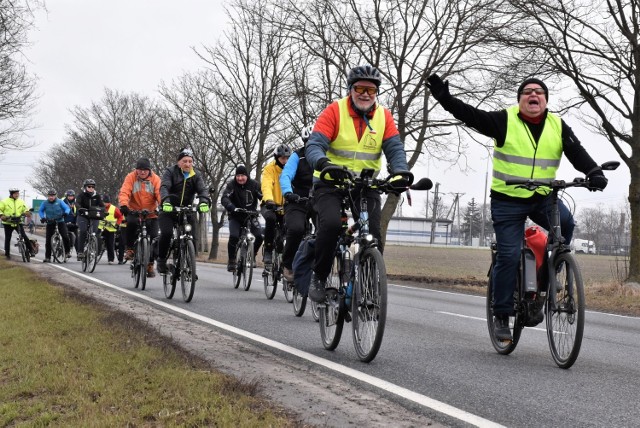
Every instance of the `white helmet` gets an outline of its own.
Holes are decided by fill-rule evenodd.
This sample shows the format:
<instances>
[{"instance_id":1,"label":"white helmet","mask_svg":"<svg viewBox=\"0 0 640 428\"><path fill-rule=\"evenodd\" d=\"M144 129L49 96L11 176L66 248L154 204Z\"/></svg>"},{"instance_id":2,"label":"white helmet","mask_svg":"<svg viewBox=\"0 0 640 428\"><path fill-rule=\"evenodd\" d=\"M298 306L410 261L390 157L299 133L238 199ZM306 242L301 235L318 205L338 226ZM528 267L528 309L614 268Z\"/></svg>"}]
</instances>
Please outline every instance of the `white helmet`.
<instances>
[{"instance_id":1,"label":"white helmet","mask_svg":"<svg viewBox=\"0 0 640 428\"><path fill-rule=\"evenodd\" d=\"M308 140L313 130L313 125L310 125L302 129L300 135L302 140L306 143Z\"/></svg>"}]
</instances>

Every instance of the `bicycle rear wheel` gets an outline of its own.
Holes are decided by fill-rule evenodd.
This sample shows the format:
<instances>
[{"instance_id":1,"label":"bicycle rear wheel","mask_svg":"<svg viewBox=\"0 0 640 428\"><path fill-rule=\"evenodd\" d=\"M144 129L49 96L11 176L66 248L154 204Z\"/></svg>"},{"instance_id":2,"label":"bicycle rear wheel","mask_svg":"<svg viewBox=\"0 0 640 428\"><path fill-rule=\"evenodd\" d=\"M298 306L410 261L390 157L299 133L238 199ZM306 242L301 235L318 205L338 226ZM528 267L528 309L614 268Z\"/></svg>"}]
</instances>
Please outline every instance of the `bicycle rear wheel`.
<instances>
[{"instance_id":1,"label":"bicycle rear wheel","mask_svg":"<svg viewBox=\"0 0 640 428\"><path fill-rule=\"evenodd\" d=\"M494 285L492 280L493 272L493 265L492 265L489 272L486 299L486 316L489 335L494 349L500 354L507 355L514 351L518 343L523 328L517 313L515 317L510 317L510 326L512 330L512 341L502 341L497 339L494 334L495 320L493 313L493 293ZM519 288L517 284L515 288Z\"/></svg>"},{"instance_id":2,"label":"bicycle rear wheel","mask_svg":"<svg viewBox=\"0 0 640 428\"><path fill-rule=\"evenodd\" d=\"M264 277L264 289L266 297L270 300L274 297L277 290L278 281L281 273L279 272L280 266L278 255L274 249L272 252L273 261L271 269L268 273L266 277Z\"/></svg>"},{"instance_id":3,"label":"bicycle rear wheel","mask_svg":"<svg viewBox=\"0 0 640 428\"><path fill-rule=\"evenodd\" d=\"M246 253L244 260L244 269L242 278L244 291L248 291L250 288L253 275L253 267L255 255L254 252L254 244L250 240L247 244Z\"/></svg>"},{"instance_id":4,"label":"bicycle rear wheel","mask_svg":"<svg viewBox=\"0 0 640 428\"><path fill-rule=\"evenodd\" d=\"M307 300L307 296L302 294L298 291L296 287L292 287L292 291L291 291L293 303L293 308L295 316L300 317L304 314L306 306ZM285 279L285 284L282 286L287 287L288 283Z\"/></svg>"},{"instance_id":5,"label":"bicycle rear wheel","mask_svg":"<svg viewBox=\"0 0 640 428\"><path fill-rule=\"evenodd\" d=\"M353 337L354 346L359 359L364 362L371 362L377 354L381 345L386 324L387 304L387 282L386 269L382 255L377 248L366 248L359 257L358 275L354 282L352 299Z\"/></svg>"},{"instance_id":6,"label":"bicycle rear wheel","mask_svg":"<svg viewBox=\"0 0 640 428\"><path fill-rule=\"evenodd\" d=\"M554 291L550 288L546 307L547 327L548 340L552 356L556 364L561 368L567 369L575 363L580 351L584 328L585 306L584 285L579 267L571 254L563 253L557 256L554 261L554 266L556 273L557 286Z\"/></svg>"},{"instance_id":7,"label":"bicycle rear wheel","mask_svg":"<svg viewBox=\"0 0 640 428\"><path fill-rule=\"evenodd\" d=\"M242 256L243 252L246 253L246 243L244 240L240 240L236 248L235 267L232 278L234 289L238 288L245 271L244 266L244 260Z\"/></svg>"},{"instance_id":8,"label":"bicycle rear wheel","mask_svg":"<svg viewBox=\"0 0 640 428\"><path fill-rule=\"evenodd\" d=\"M139 242L137 251L140 251L140 255L138 259L139 264L138 269L138 273L140 280L140 286L141 290L145 290L146 286L146 277L147 279L146 270L150 254L149 243L148 238L144 238Z\"/></svg>"},{"instance_id":9,"label":"bicycle rear wheel","mask_svg":"<svg viewBox=\"0 0 640 428\"><path fill-rule=\"evenodd\" d=\"M174 296L177 280L175 271L178 263L178 259L177 252L174 247L174 242L172 241L170 248L170 255L172 258L172 263L167 265L168 270L166 274L162 274L163 278L163 287L166 299L170 299Z\"/></svg>"},{"instance_id":10,"label":"bicycle rear wheel","mask_svg":"<svg viewBox=\"0 0 640 428\"><path fill-rule=\"evenodd\" d=\"M52 248L52 255L55 262L59 263L63 263L65 260L65 256L63 243L60 235L57 233L52 236L51 244Z\"/></svg>"},{"instance_id":11,"label":"bicycle rear wheel","mask_svg":"<svg viewBox=\"0 0 640 428\"><path fill-rule=\"evenodd\" d=\"M338 345L340 341L343 329L346 309L344 302L339 293L340 284L341 260L337 255L334 259L331 272L327 280L326 299L324 303L317 304L321 337L323 345L327 350L334 350Z\"/></svg>"},{"instance_id":12,"label":"bicycle rear wheel","mask_svg":"<svg viewBox=\"0 0 640 428\"><path fill-rule=\"evenodd\" d=\"M99 252L98 243L96 235L92 234L88 236L89 241L88 245L87 262L87 270L91 273L93 273L95 269L97 263L98 253Z\"/></svg>"},{"instance_id":13,"label":"bicycle rear wheel","mask_svg":"<svg viewBox=\"0 0 640 428\"><path fill-rule=\"evenodd\" d=\"M180 272L181 286L183 298L185 302L190 302L193 297L197 280L195 252L193 241L189 240L186 240L182 248Z\"/></svg>"},{"instance_id":14,"label":"bicycle rear wheel","mask_svg":"<svg viewBox=\"0 0 640 428\"><path fill-rule=\"evenodd\" d=\"M319 322L319 311L317 302L311 301L311 311L312 317L315 322Z\"/></svg>"}]
</instances>

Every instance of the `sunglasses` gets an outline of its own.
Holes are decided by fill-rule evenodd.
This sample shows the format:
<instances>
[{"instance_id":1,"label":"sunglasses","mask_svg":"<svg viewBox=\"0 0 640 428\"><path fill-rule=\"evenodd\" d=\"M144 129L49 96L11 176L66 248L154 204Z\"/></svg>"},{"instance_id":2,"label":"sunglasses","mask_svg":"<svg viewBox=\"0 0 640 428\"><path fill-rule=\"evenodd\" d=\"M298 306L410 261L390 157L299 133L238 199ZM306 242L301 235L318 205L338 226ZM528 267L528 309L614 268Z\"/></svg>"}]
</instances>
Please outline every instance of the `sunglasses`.
<instances>
[{"instance_id":1,"label":"sunglasses","mask_svg":"<svg viewBox=\"0 0 640 428\"><path fill-rule=\"evenodd\" d=\"M86 188L95 188L95 186L93 185L87 185Z\"/></svg>"},{"instance_id":2,"label":"sunglasses","mask_svg":"<svg viewBox=\"0 0 640 428\"><path fill-rule=\"evenodd\" d=\"M377 88L373 87L359 86L354 86L353 89L357 94L362 94L366 93L371 96L375 95L377 92Z\"/></svg>"},{"instance_id":3,"label":"sunglasses","mask_svg":"<svg viewBox=\"0 0 640 428\"><path fill-rule=\"evenodd\" d=\"M534 93L538 95L542 95L545 94L545 90L542 88L526 88L521 91L521 94L528 95Z\"/></svg>"}]
</instances>

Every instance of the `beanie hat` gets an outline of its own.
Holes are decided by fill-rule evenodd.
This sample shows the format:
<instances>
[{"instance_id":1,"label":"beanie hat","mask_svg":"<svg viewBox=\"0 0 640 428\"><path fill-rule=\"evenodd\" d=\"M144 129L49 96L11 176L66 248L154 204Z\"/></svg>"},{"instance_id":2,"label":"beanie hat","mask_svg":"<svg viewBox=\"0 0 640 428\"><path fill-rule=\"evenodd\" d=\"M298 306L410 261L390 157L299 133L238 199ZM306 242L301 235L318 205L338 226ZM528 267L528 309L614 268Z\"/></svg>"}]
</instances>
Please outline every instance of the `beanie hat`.
<instances>
[{"instance_id":1,"label":"beanie hat","mask_svg":"<svg viewBox=\"0 0 640 428\"><path fill-rule=\"evenodd\" d=\"M144 157L142 157L137 160L136 165L136 169L145 170L151 170L151 165L149 159Z\"/></svg>"},{"instance_id":2,"label":"beanie hat","mask_svg":"<svg viewBox=\"0 0 640 428\"><path fill-rule=\"evenodd\" d=\"M537 84L543 89L544 89L545 94L545 98L548 102L549 96L549 94L548 89L544 82L539 79L535 78L528 78L522 82L518 88L517 95L517 100L519 101L521 94L522 90L524 89L526 85L533 83Z\"/></svg>"},{"instance_id":3,"label":"beanie hat","mask_svg":"<svg viewBox=\"0 0 640 428\"><path fill-rule=\"evenodd\" d=\"M189 157L193 158L193 152L192 150L187 148L183 148L178 155L177 158L178 161L185 157Z\"/></svg>"},{"instance_id":4,"label":"beanie hat","mask_svg":"<svg viewBox=\"0 0 640 428\"><path fill-rule=\"evenodd\" d=\"M248 172L245 166L245 165L240 164L242 165L238 165L235 172L235 175L243 175L248 176Z\"/></svg>"},{"instance_id":5,"label":"beanie hat","mask_svg":"<svg viewBox=\"0 0 640 428\"><path fill-rule=\"evenodd\" d=\"M110 203L110 198L108 194L104 194L102 197L102 202L106 203Z\"/></svg>"}]
</instances>

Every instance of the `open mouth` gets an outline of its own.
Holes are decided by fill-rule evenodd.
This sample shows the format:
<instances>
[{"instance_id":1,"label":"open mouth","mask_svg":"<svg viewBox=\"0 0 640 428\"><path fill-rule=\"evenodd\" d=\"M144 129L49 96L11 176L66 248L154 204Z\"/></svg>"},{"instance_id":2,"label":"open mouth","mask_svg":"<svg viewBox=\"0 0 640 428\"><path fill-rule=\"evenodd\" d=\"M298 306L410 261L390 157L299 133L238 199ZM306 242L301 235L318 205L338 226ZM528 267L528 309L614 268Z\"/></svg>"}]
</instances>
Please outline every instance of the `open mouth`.
<instances>
[{"instance_id":1,"label":"open mouth","mask_svg":"<svg viewBox=\"0 0 640 428\"><path fill-rule=\"evenodd\" d=\"M533 98L529 99L528 103L531 107L533 105L539 106L539 100L536 98Z\"/></svg>"}]
</instances>

